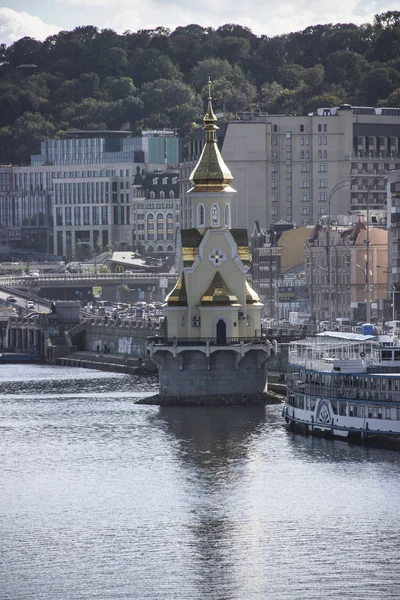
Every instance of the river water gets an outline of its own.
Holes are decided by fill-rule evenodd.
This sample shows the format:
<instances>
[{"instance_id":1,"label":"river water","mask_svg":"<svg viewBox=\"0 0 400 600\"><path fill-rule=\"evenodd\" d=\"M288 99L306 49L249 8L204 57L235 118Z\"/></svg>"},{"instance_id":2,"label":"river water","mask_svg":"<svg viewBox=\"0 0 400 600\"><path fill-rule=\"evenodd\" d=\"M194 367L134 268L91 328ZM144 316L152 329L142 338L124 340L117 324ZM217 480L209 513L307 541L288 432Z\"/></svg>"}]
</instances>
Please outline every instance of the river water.
<instances>
[{"instance_id":1,"label":"river water","mask_svg":"<svg viewBox=\"0 0 400 600\"><path fill-rule=\"evenodd\" d=\"M345 600L398 599L400 595L400 453L388 450L362 448L344 443L297 436L283 429L280 406L257 407L169 408L135 405L137 399L156 390L155 381L140 381L133 377L85 370L39 366L0 366L0 600L309 600Z\"/></svg>"}]
</instances>

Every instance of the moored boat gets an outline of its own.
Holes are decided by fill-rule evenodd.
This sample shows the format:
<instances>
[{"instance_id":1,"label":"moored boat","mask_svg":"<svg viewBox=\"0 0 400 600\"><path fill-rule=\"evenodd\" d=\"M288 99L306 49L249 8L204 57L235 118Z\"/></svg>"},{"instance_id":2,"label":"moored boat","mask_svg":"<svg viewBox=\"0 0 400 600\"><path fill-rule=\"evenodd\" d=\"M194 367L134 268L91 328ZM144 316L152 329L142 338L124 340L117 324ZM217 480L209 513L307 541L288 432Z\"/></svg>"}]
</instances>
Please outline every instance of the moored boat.
<instances>
[{"instance_id":1,"label":"moored boat","mask_svg":"<svg viewBox=\"0 0 400 600\"><path fill-rule=\"evenodd\" d=\"M41 361L40 355L36 354L29 353L11 352L6 352L4 353L0 353L0 363L7 364L14 363L33 362L37 362Z\"/></svg>"},{"instance_id":2,"label":"moored boat","mask_svg":"<svg viewBox=\"0 0 400 600\"><path fill-rule=\"evenodd\" d=\"M286 422L290 428L308 434L345 439L349 441L365 443L400 443L400 346L396 339L385 343L380 342L375 336L336 332L324 332L315 337L292 343L289 348L287 384L287 395L283 413Z\"/></svg>"}]
</instances>

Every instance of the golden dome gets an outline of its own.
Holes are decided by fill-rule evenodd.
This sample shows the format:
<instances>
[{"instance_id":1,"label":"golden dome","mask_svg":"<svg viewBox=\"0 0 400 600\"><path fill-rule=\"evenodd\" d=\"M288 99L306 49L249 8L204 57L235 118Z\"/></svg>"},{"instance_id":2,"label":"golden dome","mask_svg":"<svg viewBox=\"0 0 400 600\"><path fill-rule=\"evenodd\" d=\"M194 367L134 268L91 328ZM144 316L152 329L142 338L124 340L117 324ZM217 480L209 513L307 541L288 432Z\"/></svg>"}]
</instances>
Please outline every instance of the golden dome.
<instances>
[{"instance_id":1,"label":"golden dome","mask_svg":"<svg viewBox=\"0 0 400 600\"><path fill-rule=\"evenodd\" d=\"M190 180L194 182L194 187L189 191L194 192L219 192L231 190L230 185L233 177L229 169L225 163L218 148L216 137L216 131L219 129L217 125L217 118L213 110L211 92L211 81L210 78L208 84L209 90L209 94L207 111L204 117L205 142L200 159L190 175Z\"/></svg>"}]
</instances>

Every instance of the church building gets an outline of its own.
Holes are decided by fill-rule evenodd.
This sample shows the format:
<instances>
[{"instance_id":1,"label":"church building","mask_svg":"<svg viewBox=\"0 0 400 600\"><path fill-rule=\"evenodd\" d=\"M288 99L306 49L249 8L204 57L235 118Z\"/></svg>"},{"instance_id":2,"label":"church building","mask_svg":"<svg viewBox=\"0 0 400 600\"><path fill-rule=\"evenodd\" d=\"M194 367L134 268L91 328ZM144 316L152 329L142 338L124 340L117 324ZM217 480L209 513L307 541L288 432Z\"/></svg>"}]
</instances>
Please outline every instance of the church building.
<instances>
[{"instance_id":1,"label":"church building","mask_svg":"<svg viewBox=\"0 0 400 600\"><path fill-rule=\"evenodd\" d=\"M221 394L248 394L264 392L266 385L265 363L271 351L271 345L261 337L261 312L263 305L247 279L250 263L247 229L231 229L231 201L236 192L231 186L232 176L221 155L216 141L217 121L209 94L207 113L204 118L205 142L201 156L190 177L193 185L189 192L192 210L192 228L179 231L176 248L179 278L175 287L167 296L164 308L165 324L165 338L149 339L148 348L150 355L159 364L160 396L191 397Z\"/></svg>"}]
</instances>

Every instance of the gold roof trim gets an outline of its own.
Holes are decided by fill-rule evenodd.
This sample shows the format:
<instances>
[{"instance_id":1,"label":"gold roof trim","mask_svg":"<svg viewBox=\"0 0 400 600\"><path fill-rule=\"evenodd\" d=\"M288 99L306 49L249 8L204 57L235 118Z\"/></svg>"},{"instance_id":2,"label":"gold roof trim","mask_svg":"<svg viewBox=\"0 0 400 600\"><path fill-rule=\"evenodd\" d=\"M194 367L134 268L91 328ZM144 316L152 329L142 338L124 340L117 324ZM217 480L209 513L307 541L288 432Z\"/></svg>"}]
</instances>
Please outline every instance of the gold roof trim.
<instances>
[{"instance_id":1,"label":"gold roof trim","mask_svg":"<svg viewBox=\"0 0 400 600\"><path fill-rule=\"evenodd\" d=\"M238 303L238 298L234 295L226 284L219 271L217 271L214 276L208 288L204 294L201 299L201 304L204 305L212 304L229 306L230 305Z\"/></svg>"},{"instance_id":2,"label":"gold roof trim","mask_svg":"<svg viewBox=\"0 0 400 600\"><path fill-rule=\"evenodd\" d=\"M219 129L217 125L217 118L213 110L211 92L211 81L209 77L208 88L209 86L209 93L207 111L204 117L205 143L200 159L190 175L190 179L194 184L191 192L214 192L231 191L230 184L233 179L233 176L225 163L218 148L216 137L216 131Z\"/></svg>"},{"instance_id":3,"label":"gold roof trim","mask_svg":"<svg viewBox=\"0 0 400 600\"><path fill-rule=\"evenodd\" d=\"M187 306L187 296L185 282L184 273L182 273L179 278L174 288L168 296L167 301L167 306Z\"/></svg>"},{"instance_id":4,"label":"gold roof trim","mask_svg":"<svg viewBox=\"0 0 400 600\"><path fill-rule=\"evenodd\" d=\"M251 305L249 304L254 304L260 302L260 300L258 294L253 289L247 281L246 282L246 304Z\"/></svg>"}]
</instances>

